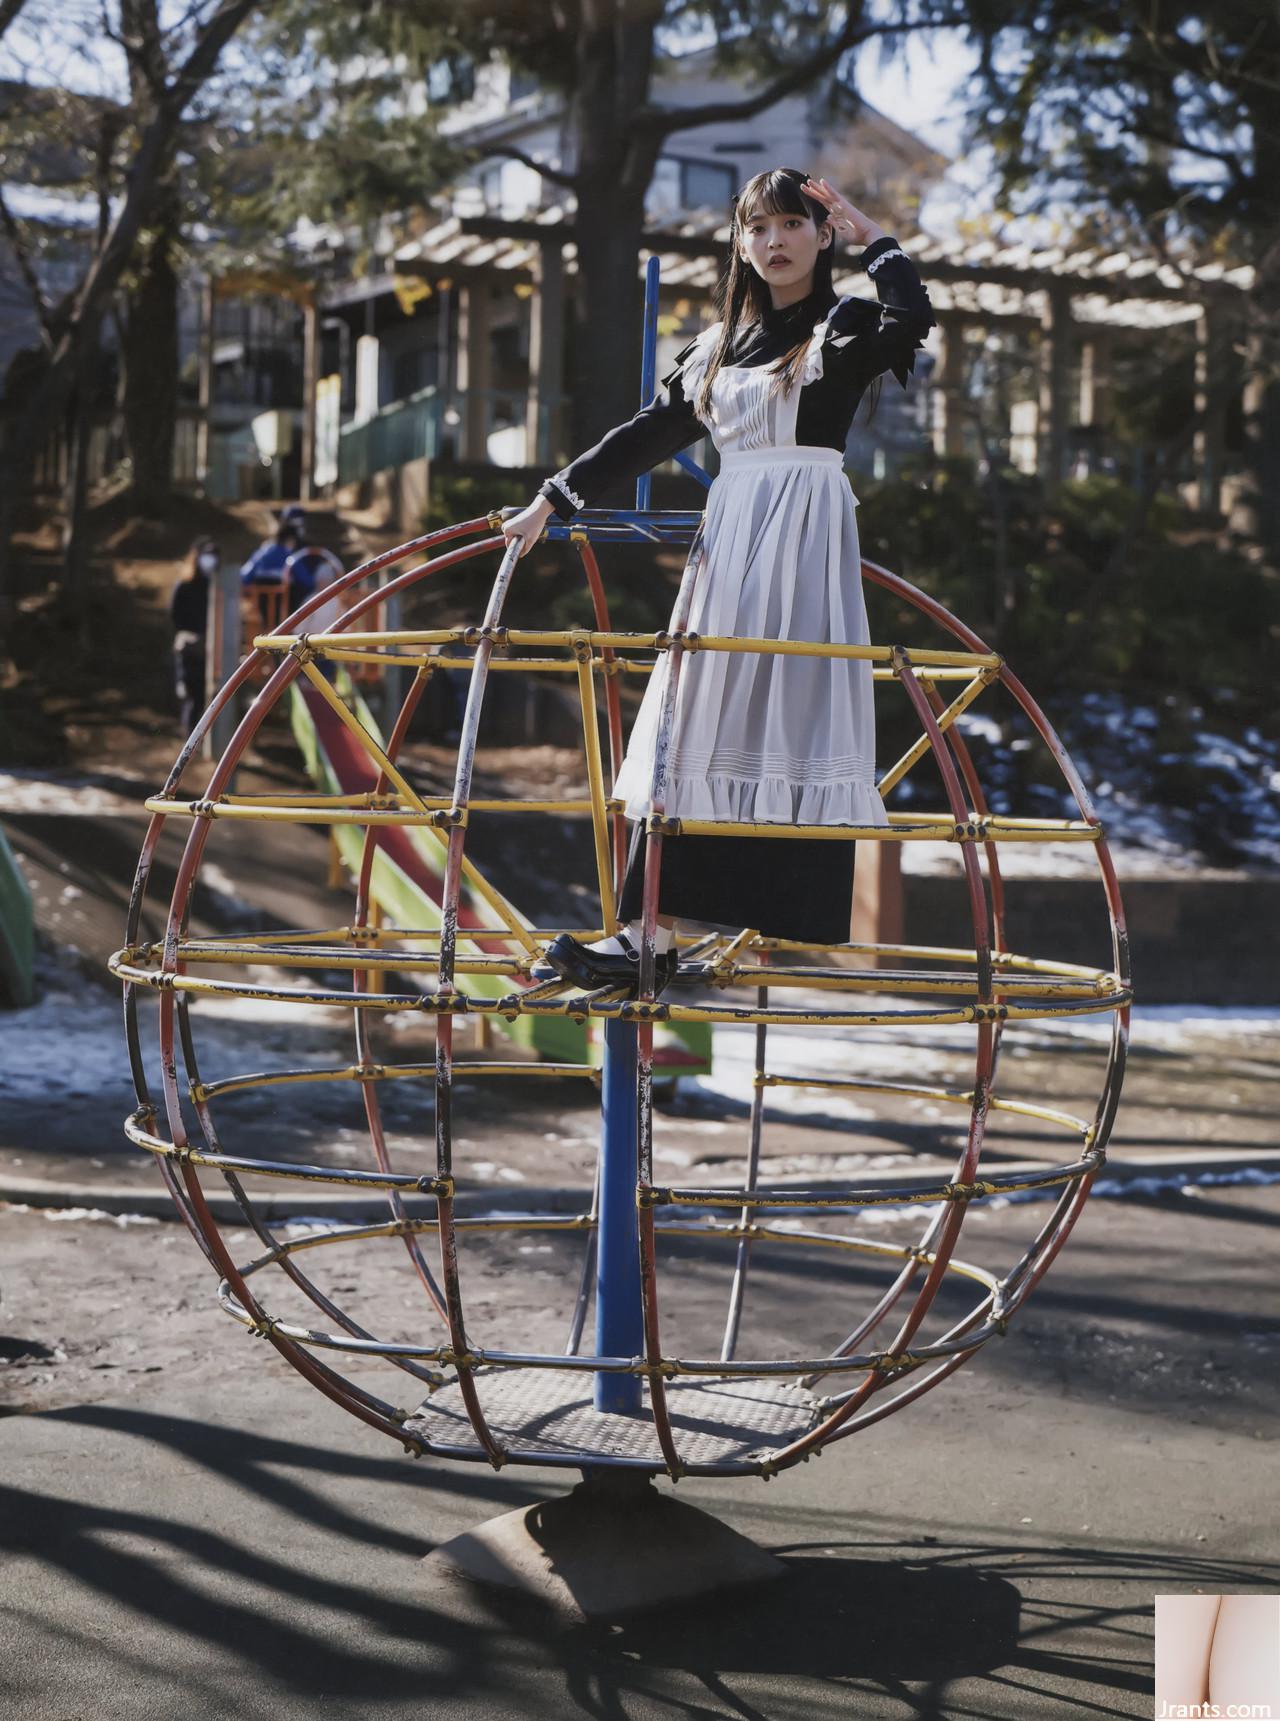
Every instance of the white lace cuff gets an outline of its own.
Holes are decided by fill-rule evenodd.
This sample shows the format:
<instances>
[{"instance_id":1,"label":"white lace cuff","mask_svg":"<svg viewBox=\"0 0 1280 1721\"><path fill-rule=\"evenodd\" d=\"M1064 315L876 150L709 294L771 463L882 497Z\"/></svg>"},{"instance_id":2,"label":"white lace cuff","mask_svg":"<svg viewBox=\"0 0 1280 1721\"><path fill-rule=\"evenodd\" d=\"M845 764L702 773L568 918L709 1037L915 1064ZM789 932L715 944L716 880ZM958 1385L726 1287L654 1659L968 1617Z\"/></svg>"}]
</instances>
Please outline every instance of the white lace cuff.
<instances>
[{"instance_id":1,"label":"white lace cuff","mask_svg":"<svg viewBox=\"0 0 1280 1721\"><path fill-rule=\"evenodd\" d=\"M889 259L899 257L906 260L907 255L900 247L894 247L882 253L865 267L868 276L873 275L880 265Z\"/></svg>"},{"instance_id":2,"label":"white lace cuff","mask_svg":"<svg viewBox=\"0 0 1280 1721\"><path fill-rule=\"evenodd\" d=\"M586 507L585 500L570 485L567 480L567 473L569 469L565 468L553 475L550 480L573 505L576 509L580 510Z\"/></svg>"}]
</instances>

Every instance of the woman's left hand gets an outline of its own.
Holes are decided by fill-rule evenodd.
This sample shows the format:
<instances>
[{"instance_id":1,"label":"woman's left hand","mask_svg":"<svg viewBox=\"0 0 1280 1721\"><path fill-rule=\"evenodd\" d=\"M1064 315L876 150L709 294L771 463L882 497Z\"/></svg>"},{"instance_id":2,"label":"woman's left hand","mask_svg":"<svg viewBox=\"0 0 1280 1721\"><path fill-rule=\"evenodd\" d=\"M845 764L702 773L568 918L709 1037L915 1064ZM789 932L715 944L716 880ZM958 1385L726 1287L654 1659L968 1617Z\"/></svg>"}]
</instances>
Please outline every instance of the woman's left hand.
<instances>
[{"instance_id":1,"label":"woman's left hand","mask_svg":"<svg viewBox=\"0 0 1280 1721\"><path fill-rule=\"evenodd\" d=\"M804 194L822 204L828 211L828 217L837 235L846 238L852 243L866 245L885 232L868 216L859 210L824 178L809 178L801 188Z\"/></svg>"}]
</instances>

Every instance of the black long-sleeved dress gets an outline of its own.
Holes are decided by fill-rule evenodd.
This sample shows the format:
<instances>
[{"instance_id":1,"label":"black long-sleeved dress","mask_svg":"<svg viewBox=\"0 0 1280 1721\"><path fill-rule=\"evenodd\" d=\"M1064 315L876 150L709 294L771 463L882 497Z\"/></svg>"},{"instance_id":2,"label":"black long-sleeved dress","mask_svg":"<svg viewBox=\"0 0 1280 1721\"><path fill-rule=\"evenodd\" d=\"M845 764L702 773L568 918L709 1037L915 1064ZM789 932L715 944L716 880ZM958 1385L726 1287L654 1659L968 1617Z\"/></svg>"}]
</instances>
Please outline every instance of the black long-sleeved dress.
<instances>
[{"instance_id":1,"label":"black long-sleeved dress","mask_svg":"<svg viewBox=\"0 0 1280 1721\"><path fill-rule=\"evenodd\" d=\"M896 240L886 235L866 248L861 259L880 301L815 293L742 328L715 382L709 423L696 416L696 394L719 325L685 346L653 401L542 485L556 512L564 519L712 431L722 467L707 502L708 567L700 577L689 625L704 634L867 642L853 499L841 462L853 415L870 381L890 370L904 387L934 316L925 286ZM754 823L883 824L885 816L874 787L870 672L866 664L706 652L685 661L678 690L666 809L679 816ZM840 943L848 937L852 890L851 842L680 834L664 842L659 909L665 914L816 943ZM648 809L646 763L660 687L647 692L616 788L637 820ZM809 335L799 386L788 395L771 392L762 370ZM618 912L624 920L639 914L644 850L638 827Z\"/></svg>"}]
</instances>

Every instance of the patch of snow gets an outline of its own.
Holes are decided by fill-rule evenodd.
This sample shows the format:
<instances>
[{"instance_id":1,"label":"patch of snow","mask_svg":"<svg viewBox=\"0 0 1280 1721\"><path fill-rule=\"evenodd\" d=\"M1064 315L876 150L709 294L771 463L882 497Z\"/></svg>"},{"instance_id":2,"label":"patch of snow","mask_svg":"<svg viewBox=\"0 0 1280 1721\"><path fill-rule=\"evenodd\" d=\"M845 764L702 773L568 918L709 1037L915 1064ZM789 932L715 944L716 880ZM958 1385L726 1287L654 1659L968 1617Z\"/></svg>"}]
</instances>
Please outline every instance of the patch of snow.
<instances>
[{"instance_id":1,"label":"patch of snow","mask_svg":"<svg viewBox=\"0 0 1280 1721\"><path fill-rule=\"evenodd\" d=\"M97 1208L74 1207L62 1208L34 1208L26 1204L6 1203L6 1210L15 1213L38 1213L50 1221L71 1221L108 1222L121 1229L134 1226L160 1225L161 1221L158 1217L128 1212L116 1214Z\"/></svg>"},{"instance_id":2,"label":"patch of snow","mask_svg":"<svg viewBox=\"0 0 1280 1721\"><path fill-rule=\"evenodd\" d=\"M971 738L978 738L998 747L1003 743L1003 735L1000 723L985 715L971 710L964 713L957 721L967 740Z\"/></svg>"},{"instance_id":3,"label":"patch of snow","mask_svg":"<svg viewBox=\"0 0 1280 1721\"><path fill-rule=\"evenodd\" d=\"M23 814L101 816L137 815L143 812L143 801L153 788L138 778L136 796L106 787L91 777L79 774L0 769L0 811Z\"/></svg>"},{"instance_id":4,"label":"patch of snow","mask_svg":"<svg viewBox=\"0 0 1280 1721\"><path fill-rule=\"evenodd\" d=\"M1202 1187L1241 1186L1260 1187L1280 1183L1280 1170L1249 1167L1219 1172L1209 1171L1189 1177L1185 1172L1125 1178L1100 1177L1092 1186L1090 1198L1124 1199L1136 1194L1149 1195L1174 1191L1192 1196ZM949 1203L937 1202L851 1207L787 1208L785 1217L773 1217L783 1210L760 1207L756 1214L773 1229L791 1231L804 1229L808 1219L824 1217L857 1218L860 1225L869 1228L918 1220L923 1231L940 1217ZM965 1220L991 1214L1016 1203L1055 1201L1062 1195L1060 1187L1014 1191L978 1198L971 1204ZM698 1211L693 1203L686 1210Z\"/></svg>"},{"instance_id":5,"label":"patch of snow","mask_svg":"<svg viewBox=\"0 0 1280 1721\"><path fill-rule=\"evenodd\" d=\"M1173 700L1167 713L1131 703L1117 693L1086 693L1052 717L1102 823L1121 877L1225 867L1280 868L1280 742L1249 726L1241 739L1204 724L1202 709L1179 712ZM1080 815L1066 782L1048 761L1042 745L1021 712L1010 712L1004 727L972 709L957 719L994 813L1076 818ZM1091 845L1051 845L1002 843L1001 864L1009 876L1076 876L1092 869ZM950 844L905 844L904 865L917 874L956 870L959 858ZM918 798L909 779L901 785L899 805L916 807Z\"/></svg>"}]
</instances>

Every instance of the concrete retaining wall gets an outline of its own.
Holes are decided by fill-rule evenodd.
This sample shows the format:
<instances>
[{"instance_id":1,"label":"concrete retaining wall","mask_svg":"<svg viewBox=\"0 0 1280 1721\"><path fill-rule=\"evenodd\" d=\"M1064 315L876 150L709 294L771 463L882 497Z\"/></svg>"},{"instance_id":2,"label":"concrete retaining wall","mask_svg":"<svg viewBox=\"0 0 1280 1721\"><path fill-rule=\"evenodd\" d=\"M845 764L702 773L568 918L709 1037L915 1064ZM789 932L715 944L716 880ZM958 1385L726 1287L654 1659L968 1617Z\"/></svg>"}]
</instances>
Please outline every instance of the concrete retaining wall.
<instances>
[{"instance_id":1,"label":"concrete retaining wall","mask_svg":"<svg viewBox=\"0 0 1280 1721\"><path fill-rule=\"evenodd\" d=\"M1280 878L1255 875L1125 879L1121 872L1121 887L1130 934L1135 991L1140 1002L1280 1006ZM1009 943L1018 953L1110 967L1112 962L1104 901L1096 879L1014 879L1007 884L1007 927ZM910 943L970 946L967 893L960 879L908 874L903 878L905 932Z\"/></svg>"}]
</instances>

